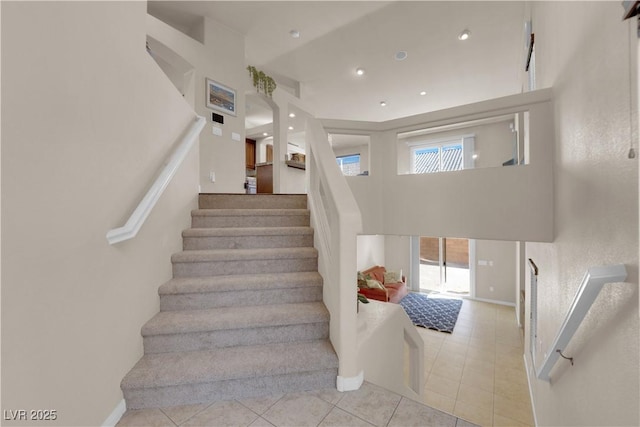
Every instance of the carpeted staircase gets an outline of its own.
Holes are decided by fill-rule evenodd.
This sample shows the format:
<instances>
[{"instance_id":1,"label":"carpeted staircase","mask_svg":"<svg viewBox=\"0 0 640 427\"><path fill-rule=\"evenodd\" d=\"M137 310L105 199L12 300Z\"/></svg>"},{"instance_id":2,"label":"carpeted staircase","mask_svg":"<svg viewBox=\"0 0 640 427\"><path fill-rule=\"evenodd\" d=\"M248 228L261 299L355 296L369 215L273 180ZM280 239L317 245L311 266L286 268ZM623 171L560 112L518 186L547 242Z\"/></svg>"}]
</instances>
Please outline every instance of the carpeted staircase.
<instances>
[{"instance_id":1,"label":"carpeted staircase","mask_svg":"<svg viewBox=\"0 0 640 427\"><path fill-rule=\"evenodd\" d=\"M181 405L258 396L267 394L335 387L338 359L329 340L329 314L322 301L322 279L317 270L317 253L313 246L313 231L310 226L306 195L252 195L200 194L199 209L192 212L192 228L183 232L184 251L172 256L174 278L159 288L161 312L143 326L144 356L124 378L121 385L128 409Z\"/></svg>"}]
</instances>

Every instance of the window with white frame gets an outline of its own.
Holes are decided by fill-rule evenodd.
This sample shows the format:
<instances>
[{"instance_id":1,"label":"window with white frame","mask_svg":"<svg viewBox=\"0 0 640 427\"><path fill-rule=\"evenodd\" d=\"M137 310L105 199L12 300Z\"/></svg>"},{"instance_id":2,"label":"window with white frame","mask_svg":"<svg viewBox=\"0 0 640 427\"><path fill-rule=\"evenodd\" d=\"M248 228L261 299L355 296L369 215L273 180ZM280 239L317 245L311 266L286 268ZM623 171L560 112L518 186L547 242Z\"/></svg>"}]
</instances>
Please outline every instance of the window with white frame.
<instances>
[{"instance_id":1,"label":"window with white frame","mask_svg":"<svg viewBox=\"0 0 640 427\"><path fill-rule=\"evenodd\" d=\"M455 171L473 167L473 161L471 153L473 152L473 136L468 136L440 141L427 141L410 143L410 152L411 172L416 174Z\"/></svg>"},{"instance_id":2,"label":"window with white frame","mask_svg":"<svg viewBox=\"0 0 640 427\"><path fill-rule=\"evenodd\" d=\"M349 176L355 176L360 174L360 154L352 154L354 155L339 156L335 158L337 162L344 175Z\"/></svg>"}]
</instances>

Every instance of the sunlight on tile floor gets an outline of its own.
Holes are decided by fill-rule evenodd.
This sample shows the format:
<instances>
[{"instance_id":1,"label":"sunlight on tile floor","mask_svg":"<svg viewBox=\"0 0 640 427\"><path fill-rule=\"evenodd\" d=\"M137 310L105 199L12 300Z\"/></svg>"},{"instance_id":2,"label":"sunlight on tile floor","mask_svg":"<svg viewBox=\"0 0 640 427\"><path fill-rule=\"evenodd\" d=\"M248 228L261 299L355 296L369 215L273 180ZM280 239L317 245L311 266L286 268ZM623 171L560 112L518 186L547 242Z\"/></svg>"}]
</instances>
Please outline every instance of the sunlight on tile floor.
<instances>
[{"instance_id":1,"label":"sunlight on tile floor","mask_svg":"<svg viewBox=\"0 0 640 427\"><path fill-rule=\"evenodd\" d=\"M359 390L340 394L336 389L271 396L262 398L165 408L128 411L119 422L118 426L287 426L428 426L469 427L474 425L489 426L534 426L522 356L523 344L520 329L516 326L514 308L468 300L464 301L453 335L417 328L425 342L425 392L423 404L411 400L366 382Z\"/></svg>"},{"instance_id":2,"label":"sunlight on tile floor","mask_svg":"<svg viewBox=\"0 0 640 427\"><path fill-rule=\"evenodd\" d=\"M453 334L445 334L427 329L417 328L425 343L425 391L424 402L430 406L483 426L534 426L523 356L523 343L522 332L516 323L515 308L469 300L464 300Z\"/></svg>"}]
</instances>

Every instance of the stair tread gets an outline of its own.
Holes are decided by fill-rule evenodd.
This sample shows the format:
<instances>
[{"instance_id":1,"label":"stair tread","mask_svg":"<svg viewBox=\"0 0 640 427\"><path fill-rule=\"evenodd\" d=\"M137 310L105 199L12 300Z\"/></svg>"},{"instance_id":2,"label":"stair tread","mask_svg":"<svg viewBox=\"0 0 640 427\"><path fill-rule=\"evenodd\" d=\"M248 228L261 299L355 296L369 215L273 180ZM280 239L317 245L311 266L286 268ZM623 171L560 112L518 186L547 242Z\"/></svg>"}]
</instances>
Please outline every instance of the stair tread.
<instances>
[{"instance_id":1,"label":"stair tread","mask_svg":"<svg viewBox=\"0 0 640 427\"><path fill-rule=\"evenodd\" d=\"M172 262L196 262L225 261L244 260L248 259L255 260L269 260L274 259L276 260L302 258L312 258L317 257L317 249L310 247L295 247L293 248L263 248L241 249L219 249L197 250L189 250L183 251L173 254L171 258Z\"/></svg>"},{"instance_id":2,"label":"stair tread","mask_svg":"<svg viewBox=\"0 0 640 427\"><path fill-rule=\"evenodd\" d=\"M322 278L318 272L296 272L292 273L262 274L218 276L192 277L184 277L174 278L159 287L159 295L174 295L188 293L195 293L216 292L271 289L283 289L307 287L317 287L322 286Z\"/></svg>"},{"instance_id":3,"label":"stair tread","mask_svg":"<svg viewBox=\"0 0 640 427\"><path fill-rule=\"evenodd\" d=\"M304 303L277 304L269 305L233 307L225 307L209 309L170 311L160 312L145 324L142 328L142 335L146 336L223 330L232 330L249 328L329 322L329 313L322 302Z\"/></svg>"},{"instance_id":4,"label":"stair tread","mask_svg":"<svg viewBox=\"0 0 640 427\"><path fill-rule=\"evenodd\" d=\"M295 226L293 227L255 227L203 228L192 228L184 230L182 234L183 237L213 237L230 236L234 237L241 236L253 236L298 235L309 235L313 234L313 230L311 227Z\"/></svg>"},{"instance_id":5,"label":"stair tread","mask_svg":"<svg viewBox=\"0 0 640 427\"><path fill-rule=\"evenodd\" d=\"M198 209L192 210L192 216L267 216L285 216L306 215L310 215L310 211L306 209L237 209Z\"/></svg>"},{"instance_id":6,"label":"stair tread","mask_svg":"<svg viewBox=\"0 0 640 427\"><path fill-rule=\"evenodd\" d=\"M126 389L176 386L174 385L205 383L217 381L269 376L337 368L338 362L337 357L328 339L304 342L284 343L254 346L231 347L204 351L169 353L145 354L122 381L121 388Z\"/></svg>"}]
</instances>

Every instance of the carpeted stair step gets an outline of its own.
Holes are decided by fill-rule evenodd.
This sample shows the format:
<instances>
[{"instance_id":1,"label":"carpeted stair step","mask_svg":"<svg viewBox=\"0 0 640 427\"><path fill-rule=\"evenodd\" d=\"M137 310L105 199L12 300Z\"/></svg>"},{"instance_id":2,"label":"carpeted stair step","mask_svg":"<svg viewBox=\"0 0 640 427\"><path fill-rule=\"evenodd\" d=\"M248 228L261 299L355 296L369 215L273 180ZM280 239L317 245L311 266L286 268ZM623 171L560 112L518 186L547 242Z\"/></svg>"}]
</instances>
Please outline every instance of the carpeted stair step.
<instances>
[{"instance_id":1,"label":"carpeted stair step","mask_svg":"<svg viewBox=\"0 0 640 427\"><path fill-rule=\"evenodd\" d=\"M159 287L160 307L161 311L174 310L188 310L235 306L254 306L258 304L274 304L322 301L322 277L316 272L305 272L251 275L237 275L202 277L192 277L174 278Z\"/></svg>"},{"instance_id":2,"label":"carpeted stair step","mask_svg":"<svg viewBox=\"0 0 640 427\"><path fill-rule=\"evenodd\" d=\"M303 248L248 249L222 250L195 250L183 251L172 255L173 271L173 277L196 277L222 275L241 274L280 273L288 272L317 271L317 252L315 248L307 247Z\"/></svg>"},{"instance_id":3,"label":"carpeted stair step","mask_svg":"<svg viewBox=\"0 0 640 427\"><path fill-rule=\"evenodd\" d=\"M202 310L161 311L142 327L145 354L182 351L195 351L234 346L246 346L271 343L318 340L328 338L329 320L329 312L322 302L264 305L260 306L230 307Z\"/></svg>"},{"instance_id":4,"label":"carpeted stair step","mask_svg":"<svg viewBox=\"0 0 640 427\"><path fill-rule=\"evenodd\" d=\"M335 387L338 362L337 357L330 343L326 340L305 342L283 343L258 346L244 346L204 351L169 353L146 354L123 379L121 385L127 404L127 409L136 409L194 404L221 400L240 399L271 394Z\"/></svg>"},{"instance_id":5,"label":"carpeted stair step","mask_svg":"<svg viewBox=\"0 0 640 427\"><path fill-rule=\"evenodd\" d=\"M310 212L306 209L198 209L192 211L192 227L196 228L257 227L308 227L310 223Z\"/></svg>"},{"instance_id":6,"label":"carpeted stair step","mask_svg":"<svg viewBox=\"0 0 640 427\"><path fill-rule=\"evenodd\" d=\"M291 247L308 247L313 246L313 229L309 227L250 227L246 228L193 228L182 231L184 250L220 249L278 248Z\"/></svg>"},{"instance_id":7,"label":"carpeted stair step","mask_svg":"<svg viewBox=\"0 0 640 427\"><path fill-rule=\"evenodd\" d=\"M257 194L253 195L239 194L199 194L199 209L254 209L258 208L263 209L307 209L307 196L304 194Z\"/></svg>"}]
</instances>

